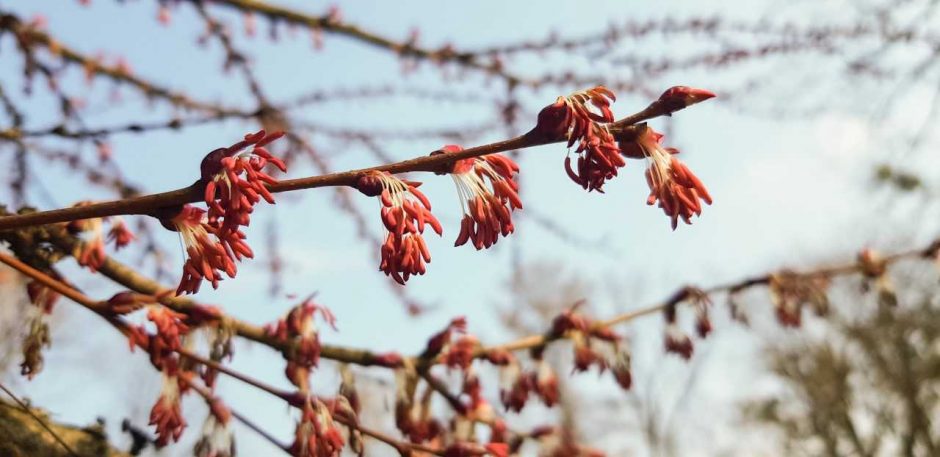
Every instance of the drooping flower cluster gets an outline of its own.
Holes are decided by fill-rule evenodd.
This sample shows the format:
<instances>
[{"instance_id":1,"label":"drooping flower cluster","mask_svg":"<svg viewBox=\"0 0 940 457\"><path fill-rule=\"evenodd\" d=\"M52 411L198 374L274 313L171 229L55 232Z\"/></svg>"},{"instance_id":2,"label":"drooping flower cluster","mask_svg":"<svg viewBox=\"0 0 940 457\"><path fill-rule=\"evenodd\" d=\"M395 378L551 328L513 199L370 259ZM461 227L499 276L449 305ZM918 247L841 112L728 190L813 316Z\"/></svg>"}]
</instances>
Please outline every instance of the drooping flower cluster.
<instances>
[{"instance_id":1,"label":"drooping flower cluster","mask_svg":"<svg viewBox=\"0 0 940 457\"><path fill-rule=\"evenodd\" d=\"M550 140L566 139L569 148L577 143L578 160L573 168L570 155L565 161L566 172L573 181L589 191L596 190L602 192L602 187L606 181L616 176L619 168L625 166L626 162L620 154L614 137L607 124L614 121L614 116L609 106L616 98L613 92L601 85L593 88L577 92L565 97L558 97L554 103L544 108L538 115L538 122L534 130L538 135Z\"/></svg>"},{"instance_id":2,"label":"drooping flower cluster","mask_svg":"<svg viewBox=\"0 0 940 457\"><path fill-rule=\"evenodd\" d=\"M246 135L243 141L238 142L227 148L219 148L208 154L201 163L201 174L205 187L204 199L208 208L208 223L219 228L221 233L235 231L241 226L248 226L253 208L262 198L271 205L275 203L273 196L265 186L278 181L263 170L270 163L286 173L287 169L286 164L268 151L265 146L282 137L284 132L267 134L263 129L253 134Z\"/></svg>"},{"instance_id":3,"label":"drooping flower cluster","mask_svg":"<svg viewBox=\"0 0 940 457\"><path fill-rule=\"evenodd\" d=\"M177 213L162 221L167 228L179 232L183 240L187 256L177 294L198 292L203 280L209 281L216 289L224 273L231 278L237 273L235 262L247 258L253 258L253 252L245 241L246 235L239 228L249 225L253 207L262 199L273 204L274 200L266 186L278 182L263 170L269 163L286 172L286 166L281 160L271 155L265 146L283 136L283 133L268 134L263 130L247 135L245 139L227 148L219 148L208 154L201 163L201 180L205 186L204 198L209 211L207 211L186 204Z\"/></svg>"},{"instance_id":4,"label":"drooping flower cluster","mask_svg":"<svg viewBox=\"0 0 940 457\"><path fill-rule=\"evenodd\" d=\"M187 316L172 310L164 306L155 305L150 307L147 313L147 319L153 323L156 329L155 334L150 338L147 348L154 366L162 369L169 366L175 365L175 358L171 362L170 358L175 356L175 351L182 348L181 338L190 332L190 328L184 321Z\"/></svg>"},{"instance_id":5,"label":"drooping flower cluster","mask_svg":"<svg viewBox=\"0 0 940 457\"><path fill-rule=\"evenodd\" d=\"M180 233L187 255L183 268L183 274L176 292L178 295L198 292L203 280L209 281L215 289L221 280L223 271L228 277L233 278L237 271L235 261L243 256L251 258L253 254L243 239L237 236L227 238L224 241L217 236L218 229L207 223L204 210L187 204L170 220L168 225Z\"/></svg>"},{"instance_id":6,"label":"drooping flower cluster","mask_svg":"<svg viewBox=\"0 0 940 457\"><path fill-rule=\"evenodd\" d=\"M519 171L519 167L512 159L500 154L492 154L486 156L459 160L453 164L450 174L456 186L463 213L460 230L454 246L460 246L470 241L477 250L488 248L497 242L500 236L507 236L514 231L511 212L517 209L522 209L522 203L518 194L519 186L514 177ZM461 151L462 147L455 145L446 145L436 153L452 153Z\"/></svg>"},{"instance_id":7,"label":"drooping flower cluster","mask_svg":"<svg viewBox=\"0 0 940 457\"><path fill-rule=\"evenodd\" d=\"M155 426L157 437L155 442L158 447L164 446L171 441L178 441L182 434L187 424L181 413L181 387L177 369L169 367L163 371L163 386L159 397L150 413L149 424Z\"/></svg>"},{"instance_id":8,"label":"drooping flower cluster","mask_svg":"<svg viewBox=\"0 0 940 457\"><path fill-rule=\"evenodd\" d=\"M680 218L687 224L691 224L691 216L701 214L702 208L701 202L711 205L712 199L704 185L687 166L674 156L679 150L672 148L664 148L661 144L663 135L644 125L639 127L639 131L633 141L621 141L620 149L627 157L646 158L648 167L645 173L650 192L647 202L650 205L657 204L671 220L672 228L676 228Z\"/></svg>"},{"instance_id":9,"label":"drooping flower cluster","mask_svg":"<svg viewBox=\"0 0 940 457\"><path fill-rule=\"evenodd\" d=\"M426 264L431 261L430 253L422 234L428 224L439 236L444 232L439 222L431 212L431 204L425 195L417 189L422 183L402 180L386 172L373 172L362 176L357 183L357 189L369 196L378 196L382 205L380 214L388 233L381 249L381 257L380 270L403 286L412 275L423 275L426 271Z\"/></svg>"},{"instance_id":10,"label":"drooping flower cluster","mask_svg":"<svg viewBox=\"0 0 940 457\"><path fill-rule=\"evenodd\" d=\"M319 333L314 321L315 314L319 313L326 323L336 331L335 318L330 310L313 302L313 297L309 297L294 308L282 319L265 327L266 334L271 337L283 342L294 341L293 350L284 354L288 361L285 371L285 375L302 393L309 389L309 376L311 369L318 365L320 356L320 348Z\"/></svg>"}]
</instances>

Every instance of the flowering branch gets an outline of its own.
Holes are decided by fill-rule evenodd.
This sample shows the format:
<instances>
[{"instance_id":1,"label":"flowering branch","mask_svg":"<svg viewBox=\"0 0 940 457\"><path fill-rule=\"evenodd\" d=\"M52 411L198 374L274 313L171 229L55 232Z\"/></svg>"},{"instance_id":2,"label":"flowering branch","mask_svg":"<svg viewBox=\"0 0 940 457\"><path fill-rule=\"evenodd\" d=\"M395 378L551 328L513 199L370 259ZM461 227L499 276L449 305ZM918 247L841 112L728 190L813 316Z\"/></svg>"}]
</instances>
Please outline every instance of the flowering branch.
<instances>
[{"instance_id":1,"label":"flowering branch","mask_svg":"<svg viewBox=\"0 0 940 457\"><path fill-rule=\"evenodd\" d=\"M308 177L282 180L267 186L270 192L275 193L331 186L354 186L360 177L371 172L386 172L394 174L410 172L439 172L455 162L465 159L564 141L563 136L547 137L533 131L514 138L465 149L460 152L415 158L385 165ZM84 206L8 216L0 218L0 230L4 230L30 226L117 215L154 215L161 208L170 208L203 200L204 184L197 182L190 186L176 190L108 202L96 203ZM611 124L610 131L621 133L631 130L632 126L649 119L670 114L684 107L671 102L657 100L643 110Z\"/></svg>"},{"instance_id":2,"label":"flowering branch","mask_svg":"<svg viewBox=\"0 0 940 457\"><path fill-rule=\"evenodd\" d=\"M36 281L105 318L109 323L126 336L133 338L133 331L119 318L108 309L108 301L97 301L35 269L12 256L0 252L0 261ZM301 408L305 400L299 397L300 393L290 393L273 387L249 376L231 369L217 362L207 359L182 348L176 348L175 352L186 358L227 375L242 382L272 395L297 408ZM337 414L334 419L348 426L353 427L362 433L390 445L399 450L407 449L445 456L444 450L415 443L403 442L383 433L361 425L355 419ZM205 398L211 409L217 400L209 389L194 383L190 378L181 378L188 386ZM231 412L233 416L240 420L289 454L288 447L278 442L243 415ZM146 346L138 342L142 349L147 350Z\"/></svg>"}]
</instances>

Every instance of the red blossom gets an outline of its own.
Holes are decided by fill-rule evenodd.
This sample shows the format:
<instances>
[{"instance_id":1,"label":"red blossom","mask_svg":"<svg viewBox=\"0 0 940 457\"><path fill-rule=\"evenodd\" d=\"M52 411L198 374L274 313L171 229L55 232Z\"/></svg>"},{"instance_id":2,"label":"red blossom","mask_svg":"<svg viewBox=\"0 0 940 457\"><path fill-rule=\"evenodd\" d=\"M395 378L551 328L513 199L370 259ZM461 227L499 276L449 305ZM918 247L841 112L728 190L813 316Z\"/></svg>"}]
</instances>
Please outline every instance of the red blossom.
<instances>
[{"instance_id":1,"label":"red blossom","mask_svg":"<svg viewBox=\"0 0 940 457\"><path fill-rule=\"evenodd\" d=\"M602 86L597 87L577 92L565 97L559 97L554 104L548 106L539 113L538 122L534 130L537 135L550 140L567 139L569 149L577 143L576 153L578 158L574 167L570 156L565 159L565 169L571 179L588 191L596 190L603 193L603 184L617 175L620 168L627 164L621 156L614 137L609 130L607 124L614 121L614 116L609 106L616 98L613 92Z\"/></svg>"},{"instance_id":2,"label":"red blossom","mask_svg":"<svg viewBox=\"0 0 940 457\"><path fill-rule=\"evenodd\" d=\"M282 137L284 132L267 134L263 129L253 134L249 134L241 141L227 148L219 148L209 153L201 162L201 179L205 184L204 199L208 208L208 223L219 228L222 233L236 231L239 226L248 226L254 206L262 199L271 204L276 203L273 196L266 187L278 181L263 170L270 163L286 173L287 168L285 163L270 153L265 146Z\"/></svg>"},{"instance_id":3,"label":"red blossom","mask_svg":"<svg viewBox=\"0 0 940 457\"><path fill-rule=\"evenodd\" d=\"M619 169L627 164L621 155L614 137L604 124L591 123L582 137L578 139L578 146L576 150L578 157L576 165L572 168L572 160L569 155L565 160L565 168L568 175L573 181L589 191L603 192L603 185L609 180L617 176Z\"/></svg>"},{"instance_id":4,"label":"red blossom","mask_svg":"<svg viewBox=\"0 0 940 457\"><path fill-rule=\"evenodd\" d=\"M426 271L426 264L431 261L430 253L423 236L426 224L430 226L439 236L444 232L437 218L431 212L431 204L425 195L417 189L422 183L402 180L386 172L373 172L361 177L357 183L357 188L366 195L379 196L382 207L380 212L383 223L387 230L386 240L381 247L381 257L380 270L403 286L412 275L423 275Z\"/></svg>"},{"instance_id":5,"label":"red blossom","mask_svg":"<svg viewBox=\"0 0 940 457\"><path fill-rule=\"evenodd\" d=\"M603 369L606 368L603 358L596 352L592 349L589 340L582 338L576 338L574 346L574 371L583 372L589 370L592 365L597 364Z\"/></svg>"},{"instance_id":6,"label":"red blossom","mask_svg":"<svg viewBox=\"0 0 940 457\"><path fill-rule=\"evenodd\" d=\"M146 317L156 326L156 334L150 338L147 348L150 354L151 361L158 369L166 367L174 352L182 348L181 338L191 330L184 322L186 315L172 310L163 306L151 306Z\"/></svg>"},{"instance_id":7,"label":"red blossom","mask_svg":"<svg viewBox=\"0 0 940 457\"><path fill-rule=\"evenodd\" d=\"M673 155L680 152L673 148L664 148L661 144L663 136L648 126L640 126L640 131L632 141L621 141L620 146L621 152L628 157L646 157L648 166L645 175L651 192L646 203L650 205L657 204L671 220L673 230L677 227L680 218L687 224L691 224L691 216L701 214L702 206L699 200L711 205L712 199L704 185L687 166Z\"/></svg>"},{"instance_id":8,"label":"red blossom","mask_svg":"<svg viewBox=\"0 0 940 457\"><path fill-rule=\"evenodd\" d=\"M281 341L295 341L291 352L284 355L288 360L285 373L289 380L299 388L303 390L308 388L307 380L309 376L310 368L318 366L321 348L319 338L319 333L315 324L314 318L317 313L335 330L335 318L328 308L314 303L312 295L289 311L287 315L282 319L265 327L265 331L268 335Z\"/></svg>"},{"instance_id":9,"label":"red blossom","mask_svg":"<svg viewBox=\"0 0 940 457\"><path fill-rule=\"evenodd\" d=\"M171 226L180 233L188 256L183 267L183 276L177 289L177 295L184 293L197 293L203 280L209 281L215 289L219 283L222 279L222 272L233 279L237 271L235 263L236 253L246 254L250 257L251 252L247 245L239 240L230 239L224 243L216 237L217 230L205 222L205 211L186 204L170 222Z\"/></svg>"},{"instance_id":10,"label":"red blossom","mask_svg":"<svg viewBox=\"0 0 940 457\"><path fill-rule=\"evenodd\" d=\"M558 97L554 103L546 107L539 113L535 132L550 139L563 137L569 140L569 147L587 133L589 125L597 122L608 123L615 119L609 105L616 100L615 94L604 86L595 86L597 87L576 92L565 97Z\"/></svg>"},{"instance_id":11,"label":"red blossom","mask_svg":"<svg viewBox=\"0 0 940 457\"><path fill-rule=\"evenodd\" d=\"M564 311L553 319L551 331L551 334L560 336L569 331L578 331L584 333L589 332L591 324L589 320L576 311L583 302L579 302Z\"/></svg>"},{"instance_id":12,"label":"red blossom","mask_svg":"<svg viewBox=\"0 0 940 457\"><path fill-rule=\"evenodd\" d=\"M471 241L476 249L488 248L497 242L500 236L506 237L515 230L510 212L523 207L518 193L519 186L514 177L519 171L518 165L512 159L500 154L493 154L482 157L462 159L454 163L450 173L456 186L463 213L460 231L454 245L459 246ZM436 153L450 153L462 151L462 147L455 145L446 145Z\"/></svg>"},{"instance_id":13,"label":"red blossom","mask_svg":"<svg viewBox=\"0 0 940 457\"><path fill-rule=\"evenodd\" d=\"M187 424L182 415L181 410L179 381L176 375L171 375L164 371L164 378L162 391L150 414L149 424L155 426L157 436L156 445L161 448L171 441L178 441Z\"/></svg>"}]
</instances>

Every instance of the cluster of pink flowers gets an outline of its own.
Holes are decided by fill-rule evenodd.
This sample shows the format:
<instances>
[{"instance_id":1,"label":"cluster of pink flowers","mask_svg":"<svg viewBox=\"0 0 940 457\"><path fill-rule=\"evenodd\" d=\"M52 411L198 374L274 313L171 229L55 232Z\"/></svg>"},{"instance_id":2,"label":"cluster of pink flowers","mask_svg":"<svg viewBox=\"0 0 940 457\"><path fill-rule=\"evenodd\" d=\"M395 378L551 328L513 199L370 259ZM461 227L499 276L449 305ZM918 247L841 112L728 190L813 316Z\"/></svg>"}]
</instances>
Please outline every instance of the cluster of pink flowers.
<instances>
[{"instance_id":1,"label":"cluster of pink flowers","mask_svg":"<svg viewBox=\"0 0 940 457\"><path fill-rule=\"evenodd\" d=\"M237 271L232 253L239 252L234 250L230 253L225 244L216 236L217 228L207 223L205 210L186 204L175 217L171 218L168 225L180 233L187 255L183 268L183 274L176 292L178 294L198 292L203 280L209 281L215 289L221 280L223 272L232 279ZM247 256L251 258L251 251L243 241L235 237L231 245L243 252L247 249Z\"/></svg>"},{"instance_id":2,"label":"cluster of pink flowers","mask_svg":"<svg viewBox=\"0 0 940 457\"><path fill-rule=\"evenodd\" d=\"M700 200L708 205L713 202L706 188L693 172L689 170L687 166L674 156L680 151L674 148L664 148L661 144L663 135L642 124L634 142L621 142L621 149L628 157L641 157L647 159L648 167L645 173L650 192L647 203L650 205L657 204L670 219L674 230L680 218L687 224L691 224L691 216L701 214L702 207Z\"/></svg>"},{"instance_id":3,"label":"cluster of pink flowers","mask_svg":"<svg viewBox=\"0 0 940 457\"><path fill-rule=\"evenodd\" d=\"M514 177L519 171L519 166L511 159L499 153L486 156L459 160L454 163L450 174L456 186L463 213L460 230L454 246L459 246L471 241L476 249L488 248L497 242L500 236L507 236L514 231L511 212L517 209L522 209L522 203L518 194L519 186ZM462 151L463 147L456 145L445 145L437 153L452 153Z\"/></svg>"},{"instance_id":4,"label":"cluster of pink flowers","mask_svg":"<svg viewBox=\"0 0 940 457\"><path fill-rule=\"evenodd\" d=\"M175 364L175 351L182 348L181 338L190 332L190 328L185 322L187 315L172 310L164 306L152 306L148 308L147 317L155 326L156 332L149 340L147 349L150 354L153 365L162 369Z\"/></svg>"},{"instance_id":5,"label":"cluster of pink flowers","mask_svg":"<svg viewBox=\"0 0 940 457\"><path fill-rule=\"evenodd\" d=\"M273 196L265 187L278 181L263 170L269 164L273 165L283 172L287 172L286 164L268 151L265 146L284 136L283 132L267 134L263 129L253 134L246 135L243 141L238 142L227 148L219 148L208 154L201 163L201 173L205 188L204 199L208 208L208 220L210 224L220 227L222 231L234 231L240 226L248 226L253 207L263 199L270 204L275 204Z\"/></svg>"},{"instance_id":6,"label":"cluster of pink flowers","mask_svg":"<svg viewBox=\"0 0 940 457\"><path fill-rule=\"evenodd\" d=\"M412 275L423 275L426 271L426 264L431 261L430 252L423 237L425 227L430 226L439 236L444 232L437 218L431 212L431 204L425 195L417 189L422 183L402 180L386 172L372 172L361 177L357 183L357 189L369 196L378 196L382 206L380 214L387 231L386 239L381 248L381 257L380 270L403 286Z\"/></svg>"},{"instance_id":7,"label":"cluster of pink flowers","mask_svg":"<svg viewBox=\"0 0 940 457\"><path fill-rule=\"evenodd\" d=\"M286 165L267 150L265 146L283 136L283 133L268 134L263 130L245 136L244 140L229 147L216 149L207 155L201 163L201 179L205 186L204 197L208 211L188 205L183 206L176 214L164 222L165 227L181 233L187 255L177 294L198 292L203 280L208 281L217 289L223 273L231 278L237 273L236 262L245 258L253 258L253 252L246 242L246 235L239 228L249 225L253 207L263 199L269 203L274 203L273 197L266 186L278 182L263 170L269 163L286 172Z\"/></svg>"},{"instance_id":8,"label":"cluster of pink flowers","mask_svg":"<svg viewBox=\"0 0 940 457\"><path fill-rule=\"evenodd\" d=\"M577 143L576 153L579 155L576 166L572 167L571 156L565 159L565 168L570 178L588 191L596 190L602 192L603 183L617 175L619 169L627 164L621 156L615 139L607 125L615 120L609 105L616 99L614 93L601 85L593 88L577 92L565 97L558 97L554 103L544 108L539 114L535 131L544 137L553 140L562 138L567 140L569 148Z\"/></svg>"}]
</instances>

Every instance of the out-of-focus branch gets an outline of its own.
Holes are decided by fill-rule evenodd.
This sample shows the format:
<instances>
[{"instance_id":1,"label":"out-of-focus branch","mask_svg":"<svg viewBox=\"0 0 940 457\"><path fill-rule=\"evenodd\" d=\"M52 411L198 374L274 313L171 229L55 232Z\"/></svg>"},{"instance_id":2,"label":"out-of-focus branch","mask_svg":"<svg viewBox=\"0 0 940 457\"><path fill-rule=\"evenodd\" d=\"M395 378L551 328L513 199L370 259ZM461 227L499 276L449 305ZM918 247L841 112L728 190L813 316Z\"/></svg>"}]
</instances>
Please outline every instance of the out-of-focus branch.
<instances>
[{"instance_id":1,"label":"out-of-focus branch","mask_svg":"<svg viewBox=\"0 0 940 457\"><path fill-rule=\"evenodd\" d=\"M215 0L214 4L226 6L248 13L253 13L266 17L305 27L314 30L343 36L383 49L389 50L403 56L439 63L453 63L469 69L479 70L502 79L509 85L528 84L525 80L504 70L499 61L493 60L485 62L477 54L463 53L455 50L448 46L435 50L418 46L411 42L399 42L362 28L330 14L318 16L256 0Z\"/></svg>"},{"instance_id":2,"label":"out-of-focus branch","mask_svg":"<svg viewBox=\"0 0 940 457\"><path fill-rule=\"evenodd\" d=\"M121 457L130 457L130 454L115 449L109 442L101 426L79 427L57 423L51 420L46 413L35 408L31 408L27 405L0 401L0 455L15 457L16 456Z\"/></svg>"},{"instance_id":3,"label":"out-of-focus branch","mask_svg":"<svg viewBox=\"0 0 940 457\"><path fill-rule=\"evenodd\" d=\"M126 84L142 92L146 97L163 99L178 107L213 113L220 116L243 116L243 111L193 99L185 94L166 88L131 74L127 69L117 65L107 65L83 54L66 45L45 32L23 22L16 16L0 9L0 31L7 30L15 34L24 45L37 45L48 49L51 54L58 56L66 62L82 66L85 71L106 77L120 83Z\"/></svg>"}]
</instances>

